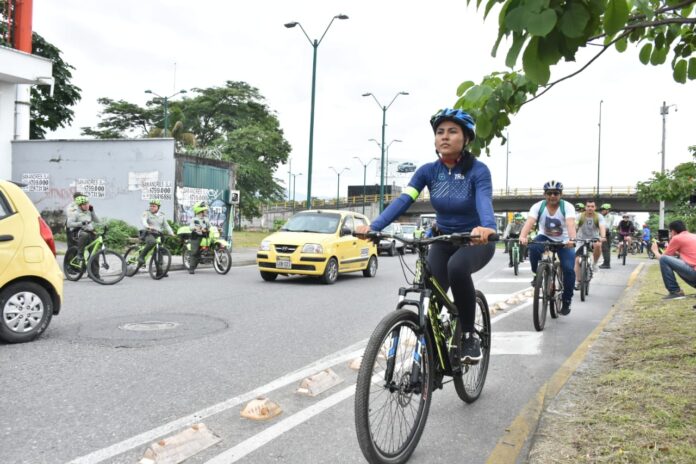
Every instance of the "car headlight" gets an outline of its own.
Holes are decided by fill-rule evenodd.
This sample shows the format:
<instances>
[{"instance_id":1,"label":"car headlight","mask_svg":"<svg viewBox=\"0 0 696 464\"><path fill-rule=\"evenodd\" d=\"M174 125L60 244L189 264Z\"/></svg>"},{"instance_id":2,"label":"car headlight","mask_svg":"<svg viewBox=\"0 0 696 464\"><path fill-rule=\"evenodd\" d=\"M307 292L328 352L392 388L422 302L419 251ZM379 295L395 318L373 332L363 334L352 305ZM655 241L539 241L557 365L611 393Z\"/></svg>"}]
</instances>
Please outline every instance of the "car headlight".
<instances>
[{"instance_id":1,"label":"car headlight","mask_svg":"<svg viewBox=\"0 0 696 464\"><path fill-rule=\"evenodd\" d=\"M304 245L302 249L302 253L312 253L321 254L323 253L323 249L322 245L313 243L308 243Z\"/></svg>"},{"instance_id":2,"label":"car headlight","mask_svg":"<svg viewBox=\"0 0 696 464\"><path fill-rule=\"evenodd\" d=\"M271 247L271 242L266 240L265 240L263 241L262 241L259 247L259 250L262 251L270 251Z\"/></svg>"}]
</instances>

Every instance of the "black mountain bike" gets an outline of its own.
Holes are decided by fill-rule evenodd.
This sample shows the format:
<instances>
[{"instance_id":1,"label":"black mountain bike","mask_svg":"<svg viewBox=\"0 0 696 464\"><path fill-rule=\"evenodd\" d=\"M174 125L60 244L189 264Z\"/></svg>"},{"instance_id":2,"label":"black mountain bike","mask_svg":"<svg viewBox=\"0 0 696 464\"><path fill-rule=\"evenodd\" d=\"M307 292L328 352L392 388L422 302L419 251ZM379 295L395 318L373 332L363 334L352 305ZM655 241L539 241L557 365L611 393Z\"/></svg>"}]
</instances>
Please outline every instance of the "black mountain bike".
<instances>
[{"instance_id":1,"label":"black mountain bike","mask_svg":"<svg viewBox=\"0 0 696 464\"><path fill-rule=\"evenodd\" d=\"M599 240L597 239L584 240L580 239L576 242L580 244L580 289L579 287L581 301L585 301L586 297L589 293L590 282L593 276L592 265L590 262L590 258L592 256L593 245Z\"/></svg>"},{"instance_id":2,"label":"black mountain bike","mask_svg":"<svg viewBox=\"0 0 696 464\"><path fill-rule=\"evenodd\" d=\"M629 245L627 241L625 236L620 236L619 245L619 249L618 260L619 258L622 262L622 266L626 264L626 258L629 251Z\"/></svg>"},{"instance_id":3,"label":"black mountain bike","mask_svg":"<svg viewBox=\"0 0 696 464\"><path fill-rule=\"evenodd\" d=\"M552 318L557 318L562 305L563 283L563 272L557 254L558 250L562 249L566 245L561 242L545 241L547 242L530 242L530 246L539 245L544 246L544 250L541 258L538 263L534 287L533 306L533 318L534 326L537 331L542 331L545 325L547 309Z\"/></svg>"},{"instance_id":4,"label":"black mountain bike","mask_svg":"<svg viewBox=\"0 0 696 464\"><path fill-rule=\"evenodd\" d=\"M370 463L402 463L408 460L417 445L425 426L434 388L443 388L445 376L452 377L458 396L468 404L477 400L484 386L491 352L491 324L488 304L482 292L476 291L475 335L479 339L483 357L476 363L462 363L456 354L463 337L455 304L450 300L442 286L431 274L426 260L428 245L436 241L445 241L462 246L469 245L472 237L468 234L453 234L428 238L408 239L398 236L392 237L414 248L418 253L412 286L400 288L397 309L382 319L372 334L365 349L357 379L355 401L355 419L357 436L363 454ZM383 234L371 232L369 238L379 240ZM405 259L400 257L403 266Z\"/></svg>"}]
</instances>

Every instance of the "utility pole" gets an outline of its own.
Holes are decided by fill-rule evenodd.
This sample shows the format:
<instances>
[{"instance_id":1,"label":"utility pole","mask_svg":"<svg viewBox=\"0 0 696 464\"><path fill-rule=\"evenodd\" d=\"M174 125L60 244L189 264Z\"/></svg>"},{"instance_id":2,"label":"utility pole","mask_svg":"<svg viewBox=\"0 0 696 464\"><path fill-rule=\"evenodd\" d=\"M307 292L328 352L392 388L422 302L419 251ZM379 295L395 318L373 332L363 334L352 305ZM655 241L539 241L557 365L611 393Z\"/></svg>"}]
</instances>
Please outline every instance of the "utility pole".
<instances>
[{"instance_id":1,"label":"utility pole","mask_svg":"<svg viewBox=\"0 0 696 464\"><path fill-rule=\"evenodd\" d=\"M662 116L662 138L661 161L661 174L664 174L665 170L665 157L666 135L666 116L668 113L670 107L674 106L677 112L676 105L666 105L666 102L663 101L663 105L660 109L660 113ZM659 205L659 223L658 227L661 229L664 229L665 204L664 200L660 200Z\"/></svg>"}]
</instances>

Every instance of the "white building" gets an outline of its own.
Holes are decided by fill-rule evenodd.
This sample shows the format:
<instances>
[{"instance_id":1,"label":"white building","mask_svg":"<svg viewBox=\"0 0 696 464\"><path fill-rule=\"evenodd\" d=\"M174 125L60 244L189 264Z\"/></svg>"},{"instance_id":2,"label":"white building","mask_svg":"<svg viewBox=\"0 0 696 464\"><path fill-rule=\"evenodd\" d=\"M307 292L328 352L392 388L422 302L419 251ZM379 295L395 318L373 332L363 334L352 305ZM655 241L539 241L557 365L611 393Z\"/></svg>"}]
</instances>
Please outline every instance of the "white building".
<instances>
[{"instance_id":1,"label":"white building","mask_svg":"<svg viewBox=\"0 0 696 464\"><path fill-rule=\"evenodd\" d=\"M29 140L30 113L30 93L31 85L52 85L52 61L47 59L10 48L0 46L0 179L11 179L12 171L12 154L11 141L16 140Z\"/></svg>"}]
</instances>

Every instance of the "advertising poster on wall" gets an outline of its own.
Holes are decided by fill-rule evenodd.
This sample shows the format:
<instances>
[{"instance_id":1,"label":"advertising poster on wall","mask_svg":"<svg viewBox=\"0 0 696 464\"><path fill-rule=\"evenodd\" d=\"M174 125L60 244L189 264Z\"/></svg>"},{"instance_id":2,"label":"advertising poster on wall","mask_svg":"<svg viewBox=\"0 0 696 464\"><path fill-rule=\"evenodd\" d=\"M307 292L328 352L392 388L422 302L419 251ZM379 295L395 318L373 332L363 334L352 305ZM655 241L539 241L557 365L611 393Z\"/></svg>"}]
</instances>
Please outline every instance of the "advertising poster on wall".
<instances>
[{"instance_id":1,"label":"advertising poster on wall","mask_svg":"<svg viewBox=\"0 0 696 464\"><path fill-rule=\"evenodd\" d=\"M88 179L77 179L76 184L76 190L82 193L89 198L97 198L101 199L105 198L106 188L104 179L94 178Z\"/></svg>"},{"instance_id":2,"label":"advertising poster on wall","mask_svg":"<svg viewBox=\"0 0 696 464\"><path fill-rule=\"evenodd\" d=\"M157 182L159 179L159 171L150 171L148 172L128 172L128 190L132 191L143 190L144 184Z\"/></svg>"},{"instance_id":3,"label":"advertising poster on wall","mask_svg":"<svg viewBox=\"0 0 696 464\"><path fill-rule=\"evenodd\" d=\"M157 181L155 182L146 182L142 183L141 198L143 200L157 199L162 200L171 200L173 197L173 185L171 181Z\"/></svg>"},{"instance_id":4,"label":"advertising poster on wall","mask_svg":"<svg viewBox=\"0 0 696 464\"><path fill-rule=\"evenodd\" d=\"M22 183L27 185L22 190L29 192L48 192L50 185L49 173L22 173Z\"/></svg>"}]
</instances>

